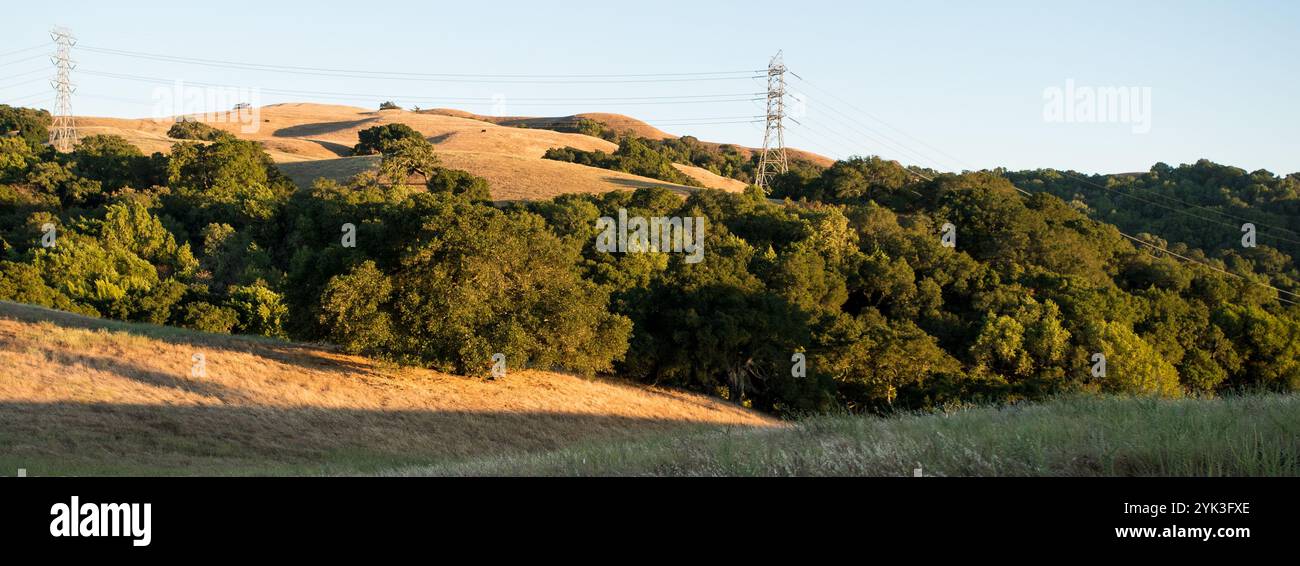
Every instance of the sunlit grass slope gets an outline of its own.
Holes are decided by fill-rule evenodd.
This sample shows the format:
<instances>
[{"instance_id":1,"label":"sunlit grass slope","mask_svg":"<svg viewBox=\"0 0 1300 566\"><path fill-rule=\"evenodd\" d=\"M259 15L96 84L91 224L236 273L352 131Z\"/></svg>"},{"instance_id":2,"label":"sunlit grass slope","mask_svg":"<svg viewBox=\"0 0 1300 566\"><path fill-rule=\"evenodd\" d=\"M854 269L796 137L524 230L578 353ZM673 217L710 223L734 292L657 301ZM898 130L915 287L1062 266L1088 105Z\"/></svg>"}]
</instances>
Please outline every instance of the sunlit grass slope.
<instances>
[{"instance_id":1,"label":"sunlit grass slope","mask_svg":"<svg viewBox=\"0 0 1300 566\"><path fill-rule=\"evenodd\" d=\"M31 475L80 474L247 474L360 473L402 465L428 464L495 454L554 450L577 442L625 440L653 433L701 427L773 427L776 421L716 399L619 382L538 371L518 371L492 381L447 375L423 369L397 368L315 346L100 320L0 301L0 474L12 475L22 467Z\"/></svg>"}]
</instances>

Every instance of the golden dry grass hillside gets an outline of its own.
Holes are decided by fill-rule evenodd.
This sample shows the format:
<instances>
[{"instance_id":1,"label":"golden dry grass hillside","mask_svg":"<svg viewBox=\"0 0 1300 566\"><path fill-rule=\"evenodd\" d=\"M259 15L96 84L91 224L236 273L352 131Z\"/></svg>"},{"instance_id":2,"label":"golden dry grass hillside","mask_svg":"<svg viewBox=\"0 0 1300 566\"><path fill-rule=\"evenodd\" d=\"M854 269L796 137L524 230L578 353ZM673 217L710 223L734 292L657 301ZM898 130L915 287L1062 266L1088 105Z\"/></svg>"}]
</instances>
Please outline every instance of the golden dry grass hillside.
<instances>
[{"instance_id":1,"label":"golden dry grass hillside","mask_svg":"<svg viewBox=\"0 0 1300 566\"><path fill-rule=\"evenodd\" d=\"M447 167L465 170L490 180L494 201L534 200L545 199L568 193L586 193L599 194L615 190L631 190L648 187L661 187L685 195L695 188L625 173L558 161L512 155L455 151L440 151L438 155L442 164ZM318 178L342 180L377 166L379 162L378 156L358 156L316 160L279 163L280 169L300 186L305 186ZM725 190L743 191L744 183L714 175L702 169L690 167L696 176L714 179L713 187ZM684 170L689 167L683 165L678 168Z\"/></svg>"},{"instance_id":2,"label":"golden dry grass hillside","mask_svg":"<svg viewBox=\"0 0 1300 566\"><path fill-rule=\"evenodd\" d=\"M365 128L398 122L407 124L430 139L446 166L462 169L489 180L495 200L523 200L544 199L567 193L597 193L657 186L688 194L693 188L629 174L542 159L546 149L566 146L584 150L615 151L617 145L596 137L550 130L543 127L557 122L555 118L496 118L449 110L411 112L403 110L373 111L355 107L306 103L285 103L258 108L251 124L232 113L195 117L241 138L259 142L278 165L301 186L322 177L341 181L376 164L374 158L350 157L359 132ZM111 134L121 135L146 153L167 152L176 141L166 135L174 119L128 119L79 116L77 123L82 135ZM681 165L677 168L707 187L742 192L746 184L696 167ZM583 114L564 118L570 120L585 117L617 123L643 136L662 138L671 136L636 119L614 114Z\"/></svg>"},{"instance_id":3,"label":"golden dry grass hillside","mask_svg":"<svg viewBox=\"0 0 1300 566\"><path fill-rule=\"evenodd\" d=\"M778 426L772 419L722 401L685 393L542 371L518 371L496 380L457 377L423 369L391 367L316 346L103 320L0 301L0 465L5 469L26 468L29 474L241 474L362 473L402 465L431 465L500 454L526 454L587 442L637 438L642 435L695 428Z\"/></svg>"},{"instance_id":4,"label":"golden dry grass hillside","mask_svg":"<svg viewBox=\"0 0 1300 566\"><path fill-rule=\"evenodd\" d=\"M664 139L678 137L661 130L645 122L626 115L610 113L582 113L568 116L548 117L501 116L481 115L454 109L431 109L419 111L422 113L464 117L506 126L545 129L553 129L576 126L583 118L600 122L622 133L626 132L648 139Z\"/></svg>"}]
</instances>

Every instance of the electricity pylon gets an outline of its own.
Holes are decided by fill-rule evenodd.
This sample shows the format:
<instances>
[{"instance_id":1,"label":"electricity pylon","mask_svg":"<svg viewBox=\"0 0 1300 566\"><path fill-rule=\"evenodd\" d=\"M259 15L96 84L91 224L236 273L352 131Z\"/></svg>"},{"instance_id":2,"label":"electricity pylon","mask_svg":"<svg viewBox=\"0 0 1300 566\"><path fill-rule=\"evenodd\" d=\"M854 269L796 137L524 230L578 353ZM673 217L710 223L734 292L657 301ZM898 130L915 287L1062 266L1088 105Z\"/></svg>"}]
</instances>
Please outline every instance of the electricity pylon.
<instances>
[{"instance_id":1,"label":"electricity pylon","mask_svg":"<svg viewBox=\"0 0 1300 566\"><path fill-rule=\"evenodd\" d=\"M75 88L71 81L71 71L75 68L75 64L71 59L70 51L77 41L69 29L57 27L49 32L57 46L55 55L52 60L57 70L56 78L51 84L57 91L54 120L49 133L49 144L61 152L70 152L77 141L77 133L71 110L71 95Z\"/></svg>"},{"instance_id":2,"label":"electricity pylon","mask_svg":"<svg viewBox=\"0 0 1300 566\"><path fill-rule=\"evenodd\" d=\"M783 62L782 51L778 52L771 60L767 71L768 81L766 112L766 124L761 158L755 174L755 184L766 193L770 193L772 180L778 175L788 171L788 165L784 142L784 133L783 120L785 116L785 78L786 68Z\"/></svg>"}]
</instances>

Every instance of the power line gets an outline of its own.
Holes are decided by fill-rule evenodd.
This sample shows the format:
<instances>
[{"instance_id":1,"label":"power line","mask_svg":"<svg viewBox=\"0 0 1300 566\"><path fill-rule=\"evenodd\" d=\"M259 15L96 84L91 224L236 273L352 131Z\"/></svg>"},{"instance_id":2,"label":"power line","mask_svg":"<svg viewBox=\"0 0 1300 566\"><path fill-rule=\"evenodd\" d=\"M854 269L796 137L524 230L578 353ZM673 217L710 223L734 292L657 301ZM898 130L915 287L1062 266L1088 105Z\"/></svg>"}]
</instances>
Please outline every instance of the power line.
<instances>
[{"instance_id":1,"label":"power line","mask_svg":"<svg viewBox=\"0 0 1300 566\"><path fill-rule=\"evenodd\" d=\"M43 43L25 48L0 53L0 57L7 57L7 56L20 53L49 47L49 43Z\"/></svg>"},{"instance_id":2,"label":"power line","mask_svg":"<svg viewBox=\"0 0 1300 566\"><path fill-rule=\"evenodd\" d=\"M623 74L487 74L396 72L251 63L217 59L207 59L80 45L79 49L98 53L204 66L338 77L353 75L368 79L419 80L475 79L467 82L519 82L529 84L579 82L604 83L747 79L756 73L751 70ZM722 104L760 100L765 93L720 93L722 94L630 97L523 97L506 99L507 104L524 107L563 106L580 102L605 101L628 105ZM371 98L435 104L477 102L497 104L503 101L496 98L406 96L266 88L257 90L265 92L350 100ZM674 125L703 125L749 123L751 116L740 119L715 120L707 118L678 122L634 121L629 124ZM82 70L85 74L110 78L169 84L178 83L173 80L129 74ZM188 83L198 86L222 86L195 81ZM619 122L600 120L612 126ZM546 125L533 122L528 125L542 127ZM567 125L571 122L559 122L555 125ZM592 82L586 79L606 79Z\"/></svg>"},{"instance_id":3,"label":"power line","mask_svg":"<svg viewBox=\"0 0 1300 566\"><path fill-rule=\"evenodd\" d=\"M937 169L943 169L942 165L935 159L900 142L858 120L851 115L838 109L832 104L823 102L823 106L841 117L857 124L866 130L860 130L843 121L837 124L846 128L855 135L860 135L870 139L884 148L901 153L906 157L920 162L938 166ZM795 73L791 72L797 79L811 87L824 92L829 96L851 106L848 102L833 94L812 84ZM834 127L822 125L822 127L849 142L850 146L855 146L859 143L842 136ZM914 167L908 165L907 170L913 174L925 180L933 180L930 176L916 171ZM810 117L804 116L803 120L812 121ZM929 145L920 140L915 140L924 145ZM897 130L902 134L912 137L904 132Z\"/></svg>"},{"instance_id":4,"label":"power line","mask_svg":"<svg viewBox=\"0 0 1300 566\"><path fill-rule=\"evenodd\" d=\"M20 86L37 82L45 81L46 79L42 77L37 78L4 85L0 85L0 89L6 89L11 88L16 86Z\"/></svg>"},{"instance_id":5,"label":"power line","mask_svg":"<svg viewBox=\"0 0 1300 566\"><path fill-rule=\"evenodd\" d=\"M524 106L557 106L570 105L567 101L582 102L595 102L604 101L635 105L692 104L735 102L759 100L753 92L732 94L667 96L635 97L576 97L572 98L552 97L504 98L508 104ZM501 98L483 97L438 97L369 93L352 93L295 89L257 88L258 92L350 100L365 98L422 102L471 102L498 103ZM179 81L163 78L82 69L82 73L87 75L159 84L176 85ZM196 81L184 81L179 84L216 88L241 88L236 86ZM526 100L521 103L514 100ZM547 102L530 102L534 100Z\"/></svg>"},{"instance_id":6,"label":"power line","mask_svg":"<svg viewBox=\"0 0 1300 566\"><path fill-rule=\"evenodd\" d=\"M1200 209L1236 220L1253 223L1265 227L1290 232L1294 234L1300 234L1287 228L1274 226L1246 218L1240 217L1224 212L1178 199L1152 190L1135 187L1127 187L1132 190L1155 194L1157 196L1191 207ZM1120 189L1103 185L1064 171L1053 170L1061 175L1092 186L1116 192L1123 196L1129 196ZM1281 237L1274 237L1279 240L1300 245L1300 241L1292 240ZM1143 200L1145 202L1159 206L1163 205ZM1222 225L1235 227L1237 226L1219 223Z\"/></svg>"},{"instance_id":7,"label":"power line","mask_svg":"<svg viewBox=\"0 0 1300 566\"><path fill-rule=\"evenodd\" d=\"M828 146L808 140L808 145L813 145L817 146L819 152L824 156L836 160L840 160L836 156L839 152L833 149L834 142L829 142L831 146ZM789 132L805 132L809 134L815 134L812 130L806 128L796 129L792 128L787 130ZM750 103L755 107L757 111L761 113L765 111L764 106L754 103ZM817 138L824 142L829 140L818 133ZM762 122L764 117L760 115L756 117ZM795 122L796 125L803 126L803 123ZM761 133L763 128L758 128ZM795 121L792 117L790 121Z\"/></svg>"},{"instance_id":8,"label":"power line","mask_svg":"<svg viewBox=\"0 0 1300 566\"><path fill-rule=\"evenodd\" d=\"M908 159L940 169L944 168L938 161L891 138L887 135L857 120L852 116L836 108L828 103L822 103L825 108L845 119L856 123L866 130L859 130L847 122L841 121L837 123L855 134L869 138L884 148L901 154ZM811 118L804 117L805 121Z\"/></svg>"},{"instance_id":9,"label":"power line","mask_svg":"<svg viewBox=\"0 0 1300 566\"><path fill-rule=\"evenodd\" d=\"M815 146L820 152L833 159L840 160L836 151L830 150L828 145L822 145L829 140L809 129L805 128L803 129L791 129L791 132L802 132L808 134L807 140L805 138L803 143L797 145L802 145ZM816 133L816 140L812 137Z\"/></svg>"},{"instance_id":10,"label":"power line","mask_svg":"<svg viewBox=\"0 0 1300 566\"><path fill-rule=\"evenodd\" d=\"M669 105L692 104L727 103L742 102L762 100L758 98L739 98L733 99L690 100L686 101L639 101L619 102L618 105ZM570 102L515 102L514 99L507 98L503 101L508 105L515 106L572 106L578 103ZM495 104L498 100L486 99L480 99L470 104ZM431 99L424 100L439 102L458 102L445 99ZM396 100L416 100L414 99L392 98Z\"/></svg>"},{"instance_id":11,"label":"power line","mask_svg":"<svg viewBox=\"0 0 1300 566\"><path fill-rule=\"evenodd\" d=\"M40 73L44 73L49 70L46 68L38 68L25 72L16 74L3 77L0 77L0 80L7 80Z\"/></svg>"},{"instance_id":12,"label":"power line","mask_svg":"<svg viewBox=\"0 0 1300 566\"><path fill-rule=\"evenodd\" d=\"M12 98L5 99L6 104L20 101L32 98L39 96L47 96L50 94L47 90L34 93L30 94Z\"/></svg>"},{"instance_id":13,"label":"power line","mask_svg":"<svg viewBox=\"0 0 1300 566\"><path fill-rule=\"evenodd\" d=\"M646 125L655 126L688 126L731 124L760 123L762 119L734 120L712 121L695 121L698 119L690 119L683 121L663 121L648 119L644 120L614 121L597 121L603 124L616 127L620 125L625 126ZM550 127L577 126L577 121L556 121L554 122L521 122L517 125L515 124L493 123L503 127L511 127L526 126L534 128L545 129Z\"/></svg>"},{"instance_id":14,"label":"power line","mask_svg":"<svg viewBox=\"0 0 1300 566\"><path fill-rule=\"evenodd\" d=\"M731 120L756 121L762 117L747 115L725 116L706 116L690 118L635 118L629 117L622 119L588 118L585 114L599 114L588 112L567 116L551 117L541 116L537 117L527 116L499 116L481 115L470 113L470 116L460 116L436 112L437 109L423 109L418 111L411 111L417 114L443 116L455 118L475 119L491 122L485 119L495 119L503 121L518 121L522 123L526 122L530 125L546 124L563 125L577 125L583 118L607 124L638 124L657 123L661 121L670 122L680 122L720 120ZM155 102L90 93L79 93L79 96L109 100L138 105L146 106L153 105ZM537 120L552 120L549 122L537 122Z\"/></svg>"},{"instance_id":15,"label":"power line","mask_svg":"<svg viewBox=\"0 0 1300 566\"><path fill-rule=\"evenodd\" d=\"M328 68L241 62L226 60L185 57L82 45L84 50L118 55L157 58L182 62L224 64L263 68L270 70L303 70L321 72L354 73L365 74L463 78L610 78L688 76L731 74L752 74L763 71L747 70L691 72L663 73L611 74L478 74L456 73L435 73Z\"/></svg>"},{"instance_id":16,"label":"power line","mask_svg":"<svg viewBox=\"0 0 1300 566\"><path fill-rule=\"evenodd\" d=\"M903 130L893 126L873 114L858 107L830 91L813 84L796 73L790 73L802 83L840 102L850 109L870 118L908 138L946 157L954 163L965 166L970 169L975 169L954 156L915 137Z\"/></svg>"},{"instance_id":17,"label":"power line","mask_svg":"<svg viewBox=\"0 0 1300 566\"><path fill-rule=\"evenodd\" d=\"M1186 261L1192 262L1230 276L1238 278L1250 284L1261 286L1272 290L1278 293L1300 298L1300 294L1282 289L1267 283L1262 283L1240 274L1232 272L1209 263L1176 253L1161 246L1156 245L1130 235L1116 228L1117 233L1125 238L1142 245L1162 252ZM1300 305L1300 303L1278 296L1276 300L1294 305ZM1023 190L1019 191L1024 194L1030 194Z\"/></svg>"},{"instance_id":18,"label":"power line","mask_svg":"<svg viewBox=\"0 0 1300 566\"><path fill-rule=\"evenodd\" d=\"M915 152L909 148L887 138L883 139L877 137L871 133L861 131L849 127L848 130L854 134L870 139L882 148L894 151L900 154L905 158L920 163L927 163L930 165L938 165L930 159ZM834 127L822 123L815 120L810 117L805 116L803 120L812 123L818 124L822 127L838 134ZM844 139L854 146L858 143L846 137ZM841 123L839 124L843 127L848 127Z\"/></svg>"},{"instance_id":19,"label":"power line","mask_svg":"<svg viewBox=\"0 0 1300 566\"><path fill-rule=\"evenodd\" d=\"M1221 273L1229 275L1243 280L1248 283L1268 288L1280 293L1298 297L1300 297L1300 294L1284 290L1269 284L1259 282L1240 274L1234 273L1211 264L1178 254L1160 246L1147 242L1119 231L1122 236L1128 239L1143 245L1160 251L1181 259L1199 264ZM1300 305L1300 303L1280 297L1274 297L1280 301L1295 305Z\"/></svg>"},{"instance_id":20,"label":"power line","mask_svg":"<svg viewBox=\"0 0 1300 566\"><path fill-rule=\"evenodd\" d=\"M435 82L526 84L598 84L713 81L747 79L755 74L753 70L668 73L619 74L478 74L456 73L425 73L313 67L263 64L176 56L87 46L83 46L82 50L103 54L211 67L294 74L308 76Z\"/></svg>"},{"instance_id":21,"label":"power line","mask_svg":"<svg viewBox=\"0 0 1300 566\"><path fill-rule=\"evenodd\" d=\"M1240 226L1227 223L1217 219L1208 218L1198 215L1186 210L1176 208L1142 198L1125 192L1117 188L1107 186L1064 172L1053 170L1062 175L1083 183L1110 191L1114 192L1120 196L1126 197L1170 211L1183 214L1207 222L1239 230ZM1272 238L1284 242L1300 245L1300 241L1274 235ZM1256 223L1262 226L1267 226L1266 224Z\"/></svg>"},{"instance_id":22,"label":"power line","mask_svg":"<svg viewBox=\"0 0 1300 566\"><path fill-rule=\"evenodd\" d=\"M822 154L831 159L839 160L839 157L836 157L836 152L829 147L811 139L806 139L801 143L792 145L804 146L816 149L818 153Z\"/></svg>"},{"instance_id":23,"label":"power line","mask_svg":"<svg viewBox=\"0 0 1300 566\"><path fill-rule=\"evenodd\" d=\"M825 141L832 143L826 136L832 135L852 146L856 146L860 143L835 130L827 127L805 116L802 122L796 121L796 124L802 127L804 131L811 133L818 134ZM911 166L903 166L907 171L915 176L931 182L933 178L917 171ZM812 128L815 125L819 127L816 129Z\"/></svg>"},{"instance_id":24,"label":"power line","mask_svg":"<svg viewBox=\"0 0 1300 566\"><path fill-rule=\"evenodd\" d=\"M682 126L756 123L761 121L758 116L712 116L689 118L629 118L620 120L604 119L591 119L610 126ZM433 115L476 120L504 127L524 126L544 129L548 127L577 126L584 116L550 118L546 117L500 117L500 123L484 118L498 118L494 116L457 116L453 114L427 113ZM154 103L132 99L88 93L79 93L78 96L83 97L109 100L141 106L150 106ZM513 124L503 122L518 122Z\"/></svg>"},{"instance_id":25,"label":"power line","mask_svg":"<svg viewBox=\"0 0 1300 566\"><path fill-rule=\"evenodd\" d=\"M809 124L798 124L812 131L821 131L835 136L853 146L859 145L858 142L839 132L807 117L803 117L803 121ZM915 171L910 167L904 167L915 175L928 181L933 179L928 176ZM819 130L811 130L814 125L825 129ZM873 141L880 142L873 137Z\"/></svg>"},{"instance_id":26,"label":"power line","mask_svg":"<svg viewBox=\"0 0 1300 566\"><path fill-rule=\"evenodd\" d=\"M652 105L714 103L728 103L759 100L755 98L715 98L738 95L722 94L636 97L596 97L571 99L536 97L527 100L545 100L549 101L564 100L610 100L629 105ZM278 89L268 88L260 91L352 100L356 98L369 98L413 101L417 102L462 101L471 100L486 104L497 104L501 99L487 98L452 98L328 92L291 89ZM667 126L704 125L716 125L746 123L752 120L754 116L730 116L720 117L711 116L686 119L677 118L660 121L655 119L634 120L596 120L612 126L645 124ZM165 84L176 84L163 78L85 70L80 71L85 74L110 78ZM525 124L536 127L577 125L579 118L538 123L534 121ZM520 99L507 99L507 104L521 106L566 106L572 103L548 102L513 102ZM213 83L189 82L193 85L222 88L228 86ZM133 104L148 105L145 103L117 98L117 100ZM93 97L106 98L102 96L88 95ZM524 116L519 120L530 120Z\"/></svg>"},{"instance_id":27,"label":"power line","mask_svg":"<svg viewBox=\"0 0 1300 566\"><path fill-rule=\"evenodd\" d=\"M697 99L731 97L762 97L765 93L744 92L746 93L731 93L704 95L678 95L630 97L509 97L510 100L567 101L613 101L636 100L683 99ZM491 97L438 97L439 100L478 101L492 101L497 100ZM398 99L405 99L422 98L418 96L393 96ZM379 96L377 95L354 95L358 96ZM756 101L761 98L751 98Z\"/></svg>"},{"instance_id":28,"label":"power line","mask_svg":"<svg viewBox=\"0 0 1300 566\"><path fill-rule=\"evenodd\" d=\"M597 122L609 124L625 124L648 123L654 121L671 121L680 122L702 120L741 120L758 122L763 120L761 116L742 116L699 117L693 118L631 118L611 120L590 119ZM526 122L537 123L547 123L560 125L567 124L576 124L584 117L576 115L572 120L567 117L501 117L487 116L487 118L495 118L505 121L516 120L522 123ZM548 122L534 122L537 120L551 120Z\"/></svg>"},{"instance_id":29,"label":"power line","mask_svg":"<svg viewBox=\"0 0 1300 566\"><path fill-rule=\"evenodd\" d=\"M6 66L22 62L45 58L48 55L44 54L40 54L33 56L15 60L4 62L0 62L0 66Z\"/></svg>"}]
</instances>

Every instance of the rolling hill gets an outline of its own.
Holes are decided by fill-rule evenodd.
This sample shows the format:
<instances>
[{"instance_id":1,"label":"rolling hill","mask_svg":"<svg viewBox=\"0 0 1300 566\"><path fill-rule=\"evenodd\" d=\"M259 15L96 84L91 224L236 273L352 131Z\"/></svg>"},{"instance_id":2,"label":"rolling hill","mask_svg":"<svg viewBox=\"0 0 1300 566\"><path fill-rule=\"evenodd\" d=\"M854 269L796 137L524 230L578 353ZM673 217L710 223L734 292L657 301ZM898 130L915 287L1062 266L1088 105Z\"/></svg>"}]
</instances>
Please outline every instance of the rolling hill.
<instances>
[{"instance_id":1,"label":"rolling hill","mask_svg":"<svg viewBox=\"0 0 1300 566\"><path fill-rule=\"evenodd\" d=\"M583 113L565 116L546 117L500 116L482 115L454 109L439 108L418 111L419 113L463 117L505 126L544 129L553 129L576 126L582 118L605 123L620 132L628 132L647 139L666 139L676 137L645 122L625 115L609 113Z\"/></svg>"},{"instance_id":2,"label":"rolling hill","mask_svg":"<svg viewBox=\"0 0 1300 566\"><path fill-rule=\"evenodd\" d=\"M694 188L619 172L541 159L547 148L567 146L589 151L596 150L611 152L618 147L609 141L580 134L559 132L542 127L586 117L614 123L647 137L663 138L672 136L633 118L614 114L582 114L563 118L487 117L454 110L418 111L392 110L372 111L354 107L303 103L284 103L257 108L256 122L246 128L232 111L205 117L206 123L242 138L259 142L276 163L298 184L305 185L320 177L342 180L374 166L376 158L350 156L359 131L373 126L399 122L407 124L430 139L446 166L471 172L490 181L495 200L543 199L566 193L595 193L658 186L686 194ZM129 119L94 117L76 118L81 135L114 134L122 136L146 153L167 152L176 140L166 136L174 119ZM734 192L743 191L745 183L680 163L677 168L707 187ZM797 151L793 153L827 164L826 158Z\"/></svg>"},{"instance_id":3,"label":"rolling hill","mask_svg":"<svg viewBox=\"0 0 1300 566\"><path fill-rule=\"evenodd\" d=\"M362 473L397 466L428 465L474 457L558 449L576 442L622 440L682 429L780 426L776 420L716 399L613 381L538 371L517 371L495 381L458 377L421 369L393 367L317 346L96 319L30 306L0 302L0 466L4 469L26 468L31 475L82 474L244 474Z\"/></svg>"},{"instance_id":4,"label":"rolling hill","mask_svg":"<svg viewBox=\"0 0 1300 566\"><path fill-rule=\"evenodd\" d=\"M584 118L602 123L621 133L630 133L644 138L658 140L676 138L680 136L665 132L645 122L626 115L610 113L582 113L565 116L548 117L494 116L481 115L453 109L433 109L419 111L425 113L470 118L506 126L546 129L571 128ZM834 160L821 155L795 148L787 148L788 155L792 158L806 160L821 166L830 166ZM746 154L754 154L759 149L729 144ZM725 144L713 142L702 141L703 144L717 147Z\"/></svg>"}]
</instances>

